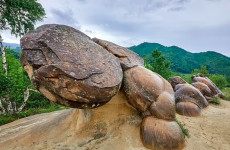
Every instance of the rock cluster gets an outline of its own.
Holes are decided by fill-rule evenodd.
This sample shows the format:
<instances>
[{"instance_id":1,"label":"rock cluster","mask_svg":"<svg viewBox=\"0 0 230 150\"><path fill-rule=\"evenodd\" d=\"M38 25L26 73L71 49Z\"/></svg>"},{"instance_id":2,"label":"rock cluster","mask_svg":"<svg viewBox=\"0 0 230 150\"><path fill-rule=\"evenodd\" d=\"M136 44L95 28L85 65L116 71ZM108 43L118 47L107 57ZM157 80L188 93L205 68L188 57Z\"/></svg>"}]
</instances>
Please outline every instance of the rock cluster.
<instances>
[{"instance_id":1,"label":"rock cluster","mask_svg":"<svg viewBox=\"0 0 230 150\"><path fill-rule=\"evenodd\" d=\"M222 96L223 94L213 82L207 77L201 74L197 74L192 77L192 84L189 84L180 77L173 77L168 80L171 84L174 89L175 93L176 109L177 113L188 116L199 116L201 113L201 109L202 109L208 106L208 101L214 97Z\"/></svg>"},{"instance_id":2,"label":"rock cluster","mask_svg":"<svg viewBox=\"0 0 230 150\"><path fill-rule=\"evenodd\" d=\"M124 75L123 83L125 94L130 105L140 112L143 117L143 120L141 126L141 138L143 143L147 148L154 149L165 149L178 150L183 149L184 145L184 136L178 124L174 121L175 117L175 102L174 93L172 88L170 84L162 77L158 74L151 71L143 67L143 60L138 56L134 53L124 48L113 43L101 40L95 39L96 42L119 58L123 69Z\"/></svg>"},{"instance_id":3,"label":"rock cluster","mask_svg":"<svg viewBox=\"0 0 230 150\"><path fill-rule=\"evenodd\" d=\"M141 124L141 138L143 143L147 148L154 149L170 149L181 150L184 146L184 136L178 124L174 121L175 117L175 101L173 88L166 80L159 75L143 67L145 62L135 53L125 48L110 42L98 39L90 39L88 36L77 30L68 26L51 24L53 25L44 25L31 32L27 33L21 40L21 46L23 50L21 59L21 63L28 74L32 82L39 91L52 101L70 107L83 109L90 108L96 108L108 102L115 95L119 92L122 83L123 88L129 104L135 108L143 116L143 120Z\"/></svg>"}]
</instances>

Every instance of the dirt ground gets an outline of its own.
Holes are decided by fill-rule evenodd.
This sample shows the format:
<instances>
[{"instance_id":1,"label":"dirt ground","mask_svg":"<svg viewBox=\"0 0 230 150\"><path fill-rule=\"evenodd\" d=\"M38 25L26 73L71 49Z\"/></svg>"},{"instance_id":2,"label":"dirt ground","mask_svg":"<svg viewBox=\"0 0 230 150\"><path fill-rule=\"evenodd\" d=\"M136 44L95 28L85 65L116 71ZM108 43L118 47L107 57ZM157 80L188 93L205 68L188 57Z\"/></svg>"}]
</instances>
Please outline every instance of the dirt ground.
<instances>
[{"instance_id":1,"label":"dirt ground","mask_svg":"<svg viewBox=\"0 0 230 150\"><path fill-rule=\"evenodd\" d=\"M221 104L219 105L210 104L206 109L202 110L202 115L199 117L187 117L179 115L177 115L178 120L183 124L185 128L189 130L190 136L190 138L186 138L186 145L185 150L230 150L230 102L228 101L221 100Z\"/></svg>"},{"instance_id":2,"label":"dirt ground","mask_svg":"<svg viewBox=\"0 0 230 150\"><path fill-rule=\"evenodd\" d=\"M119 93L116 97L112 99L109 103L99 109L94 111L92 117L88 111L88 113L82 114L78 111L71 109L37 115L15 121L6 125L0 126L0 150L49 150L95 150L93 149L102 150L145 150L140 139L140 127L141 119L136 111L128 106L123 93ZM186 146L183 150L230 150L230 102L221 100L221 105L216 106L211 104L207 108L202 111L202 115L199 117L188 117L177 115L178 120L183 124L185 128L189 130L190 138L186 138ZM87 116L85 120L80 117L83 115ZM94 121L87 122L87 118L88 118ZM79 124L80 122L84 124Z\"/></svg>"}]
</instances>

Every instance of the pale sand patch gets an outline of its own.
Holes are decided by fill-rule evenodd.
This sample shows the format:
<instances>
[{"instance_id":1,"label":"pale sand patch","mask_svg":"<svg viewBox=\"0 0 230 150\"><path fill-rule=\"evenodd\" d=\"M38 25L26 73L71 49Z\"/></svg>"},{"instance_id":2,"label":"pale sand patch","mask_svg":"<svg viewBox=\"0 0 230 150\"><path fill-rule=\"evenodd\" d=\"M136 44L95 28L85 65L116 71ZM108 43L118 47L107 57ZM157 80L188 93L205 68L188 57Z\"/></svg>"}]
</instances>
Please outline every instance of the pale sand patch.
<instances>
[{"instance_id":1,"label":"pale sand patch","mask_svg":"<svg viewBox=\"0 0 230 150\"><path fill-rule=\"evenodd\" d=\"M186 145L185 150L230 150L230 102L228 101L221 100L221 105L208 104L210 105L207 108L203 109L200 117L187 117L176 114L179 121L183 124L185 128L189 130L190 136L190 138L186 138Z\"/></svg>"}]
</instances>

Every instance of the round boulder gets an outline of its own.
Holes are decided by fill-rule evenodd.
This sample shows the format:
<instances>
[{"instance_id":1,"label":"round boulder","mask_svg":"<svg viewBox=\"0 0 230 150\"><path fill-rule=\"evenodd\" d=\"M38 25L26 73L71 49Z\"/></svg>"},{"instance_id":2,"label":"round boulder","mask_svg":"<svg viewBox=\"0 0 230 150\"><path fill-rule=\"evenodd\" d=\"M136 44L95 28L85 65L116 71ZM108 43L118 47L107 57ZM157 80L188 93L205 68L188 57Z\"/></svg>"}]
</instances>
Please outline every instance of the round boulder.
<instances>
[{"instance_id":1,"label":"round boulder","mask_svg":"<svg viewBox=\"0 0 230 150\"><path fill-rule=\"evenodd\" d=\"M174 112L175 104L174 93L172 88L170 84L163 78L159 75L143 67L139 66L126 70L124 73L124 90L130 104L140 112L143 113L150 109L151 114L161 118L162 119L166 118L170 119L174 119L175 115L175 110Z\"/></svg>"},{"instance_id":2,"label":"round boulder","mask_svg":"<svg viewBox=\"0 0 230 150\"><path fill-rule=\"evenodd\" d=\"M145 146L146 147L153 150L182 150L184 147L184 136L181 129L175 121L168 121L160 119L157 119L153 117L146 117L148 118L144 118L141 125L141 137L142 141Z\"/></svg>"},{"instance_id":3,"label":"round boulder","mask_svg":"<svg viewBox=\"0 0 230 150\"><path fill-rule=\"evenodd\" d=\"M191 102L195 104L200 108L204 108L208 106L208 102L207 101L200 91L191 85L189 84L179 84L174 88L176 89L175 96L176 103L181 102Z\"/></svg>"},{"instance_id":4,"label":"round boulder","mask_svg":"<svg viewBox=\"0 0 230 150\"><path fill-rule=\"evenodd\" d=\"M113 96L117 94L120 88L123 77L123 73L120 64L119 59L97 44L93 41L85 34L69 26L52 24L50 25L44 25L39 27L35 30L27 33L21 40L22 53L21 62L22 65L27 72L32 82L39 91L52 101L67 106L75 108L96 108L108 102Z\"/></svg>"}]
</instances>

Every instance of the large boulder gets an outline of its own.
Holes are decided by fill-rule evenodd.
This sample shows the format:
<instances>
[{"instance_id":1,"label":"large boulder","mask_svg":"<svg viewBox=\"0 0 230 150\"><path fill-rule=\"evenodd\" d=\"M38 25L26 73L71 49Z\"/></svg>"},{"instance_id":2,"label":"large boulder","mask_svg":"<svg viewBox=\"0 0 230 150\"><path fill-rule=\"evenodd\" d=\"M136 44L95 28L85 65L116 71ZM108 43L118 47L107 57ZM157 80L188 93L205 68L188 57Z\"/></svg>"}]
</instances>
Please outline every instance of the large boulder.
<instances>
[{"instance_id":1,"label":"large boulder","mask_svg":"<svg viewBox=\"0 0 230 150\"><path fill-rule=\"evenodd\" d=\"M184 136L180 128L176 122L174 121L170 121L159 119L152 117L147 117L142 121L141 128L141 138L145 146L146 147L153 150L179 150L183 149L185 145L184 142Z\"/></svg>"},{"instance_id":2,"label":"large boulder","mask_svg":"<svg viewBox=\"0 0 230 150\"><path fill-rule=\"evenodd\" d=\"M199 116L202 108L204 108L208 106L208 102L199 90L193 86L187 83L185 84L180 84L176 85L175 90L176 110L177 112L178 113L182 115L189 116Z\"/></svg>"},{"instance_id":3,"label":"large boulder","mask_svg":"<svg viewBox=\"0 0 230 150\"><path fill-rule=\"evenodd\" d=\"M73 28L68 26L51 24L52 25L44 25L39 27L35 30L28 33L21 39L22 54L21 61L22 66L27 72L32 82L38 90L50 100L63 105L75 108L96 108L108 102L113 96L117 94L120 88L123 76L123 74L119 60L113 55L90 39L88 36Z\"/></svg>"},{"instance_id":4,"label":"large boulder","mask_svg":"<svg viewBox=\"0 0 230 150\"><path fill-rule=\"evenodd\" d=\"M175 89L176 89L175 96L176 103L179 102L185 101L187 102L189 101L196 104L201 108L204 108L208 106L207 100L205 98L200 91L191 85L189 84L178 84Z\"/></svg>"},{"instance_id":5,"label":"large boulder","mask_svg":"<svg viewBox=\"0 0 230 150\"><path fill-rule=\"evenodd\" d=\"M153 116L159 117L160 119L164 119L173 120L175 117L175 110L174 112L175 104L174 93L172 88L170 84L158 74L151 71L143 67L139 66L125 71L124 76L124 89L129 103L141 113L145 112L149 110Z\"/></svg>"}]
</instances>

